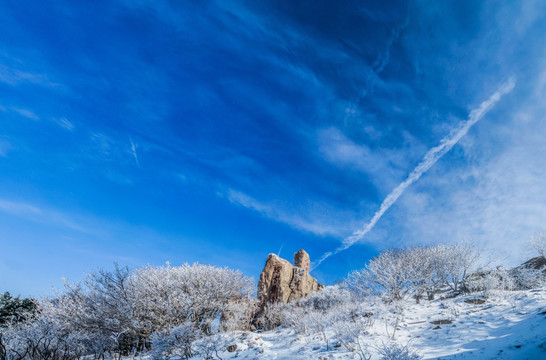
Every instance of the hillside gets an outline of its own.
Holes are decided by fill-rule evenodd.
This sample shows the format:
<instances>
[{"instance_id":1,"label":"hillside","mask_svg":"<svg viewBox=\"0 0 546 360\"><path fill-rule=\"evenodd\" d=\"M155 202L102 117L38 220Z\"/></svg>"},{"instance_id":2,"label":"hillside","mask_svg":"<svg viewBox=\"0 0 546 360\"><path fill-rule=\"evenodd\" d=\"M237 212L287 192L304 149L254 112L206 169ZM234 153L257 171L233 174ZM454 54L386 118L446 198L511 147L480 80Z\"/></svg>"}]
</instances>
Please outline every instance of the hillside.
<instances>
[{"instance_id":1,"label":"hillside","mask_svg":"<svg viewBox=\"0 0 546 360\"><path fill-rule=\"evenodd\" d=\"M407 301L403 317L395 334L395 341L400 344L410 344L416 352L426 359L546 359L546 288L522 291L497 291L481 304L468 302L483 298L472 295L467 295L443 300L439 299L421 304L416 304L412 301ZM237 350L231 353L226 351L219 354L222 359L359 359L358 355L349 351L335 339L336 335L334 329L326 329L327 335L333 340L328 351L320 334L308 335L297 335L293 329L279 329L260 333L246 332L239 333L230 340L237 345ZM373 358L377 357L377 348L392 341L386 333L392 334L392 324L388 320L389 310L379 303L369 305L369 311L373 313L373 324L362 338ZM451 322L452 323L436 325L435 322Z\"/></svg>"}]
</instances>

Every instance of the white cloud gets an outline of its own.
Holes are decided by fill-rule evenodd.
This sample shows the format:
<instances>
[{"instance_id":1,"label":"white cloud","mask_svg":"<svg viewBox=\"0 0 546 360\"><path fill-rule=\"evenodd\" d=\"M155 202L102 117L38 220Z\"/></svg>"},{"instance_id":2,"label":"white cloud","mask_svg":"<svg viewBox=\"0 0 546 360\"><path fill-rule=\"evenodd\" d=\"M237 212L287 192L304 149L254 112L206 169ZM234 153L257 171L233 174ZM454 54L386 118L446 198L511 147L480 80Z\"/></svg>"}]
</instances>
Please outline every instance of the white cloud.
<instances>
[{"instance_id":1,"label":"white cloud","mask_svg":"<svg viewBox=\"0 0 546 360\"><path fill-rule=\"evenodd\" d=\"M137 155L136 146L132 139L133 138L130 138L131 152L132 156L133 156L138 167L140 167L139 160Z\"/></svg>"},{"instance_id":2,"label":"white cloud","mask_svg":"<svg viewBox=\"0 0 546 360\"><path fill-rule=\"evenodd\" d=\"M5 140L0 140L0 156L5 157L6 157L9 151L13 149L13 147L11 143Z\"/></svg>"},{"instance_id":3,"label":"white cloud","mask_svg":"<svg viewBox=\"0 0 546 360\"><path fill-rule=\"evenodd\" d=\"M15 107L8 107L0 106L0 111L5 112L14 112L23 117L33 120L40 120L39 116L30 110L25 108Z\"/></svg>"},{"instance_id":4,"label":"white cloud","mask_svg":"<svg viewBox=\"0 0 546 360\"><path fill-rule=\"evenodd\" d=\"M300 204L296 206L293 204L282 204L273 202L269 203L261 202L242 192L231 189L229 189L226 194L220 194L220 196L226 196L230 202L256 211L266 217L279 222L284 223L296 229L322 236L330 235L335 236L342 236L347 233L347 228L351 224L347 221L348 217L343 214L335 212L325 204L316 203Z\"/></svg>"},{"instance_id":5,"label":"white cloud","mask_svg":"<svg viewBox=\"0 0 546 360\"><path fill-rule=\"evenodd\" d=\"M89 232L87 230L72 220L66 215L54 210L48 209L32 204L4 199L0 198L0 211L24 218L31 221L64 227L83 232Z\"/></svg>"},{"instance_id":6,"label":"white cloud","mask_svg":"<svg viewBox=\"0 0 546 360\"><path fill-rule=\"evenodd\" d=\"M14 202L4 199L0 199L0 211L10 213L16 215L30 215L28 214L36 215L41 213L41 210L35 206L20 202Z\"/></svg>"},{"instance_id":7,"label":"white cloud","mask_svg":"<svg viewBox=\"0 0 546 360\"><path fill-rule=\"evenodd\" d=\"M39 120L39 117L33 112L27 109L23 108L12 108L12 112L13 111L24 117L34 120Z\"/></svg>"},{"instance_id":8,"label":"white cloud","mask_svg":"<svg viewBox=\"0 0 546 360\"><path fill-rule=\"evenodd\" d=\"M335 128L329 128L318 131L318 143L319 151L325 160L340 167L351 167L365 172L372 173L377 171L378 165L377 157L366 145L358 145L349 139L339 130Z\"/></svg>"},{"instance_id":9,"label":"white cloud","mask_svg":"<svg viewBox=\"0 0 546 360\"><path fill-rule=\"evenodd\" d=\"M407 159L409 155L404 151L379 149L373 151L367 146L363 144L357 144L347 137L337 128L333 127L319 130L317 134L317 143L319 156L324 160L334 165L341 170L350 170L364 173L371 182L379 189L385 189L385 187L393 186L393 181L398 181L402 174L398 166L402 159Z\"/></svg>"},{"instance_id":10,"label":"white cloud","mask_svg":"<svg viewBox=\"0 0 546 360\"><path fill-rule=\"evenodd\" d=\"M60 85L49 80L47 76L42 74L33 72L25 71L4 65L0 64L0 83L3 83L14 86L23 83L29 83L46 87L59 87Z\"/></svg>"},{"instance_id":11,"label":"white cloud","mask_svg":"<svg viewBox=\"0 0 546 360\"><path fill-rule=\"evenodd\" d=\"M487 100L481 103L479 107L471 111L468 120L463 122L447 136L443 138L439 145L429 150L425 155L423 159L404 181L397 186L383 201L371 220L344 239L342 245L333 251L325 253L317 262L315 266L318 266L329 257L347 249L363 239L375 226L388 209L396 202L409 186L416 182L426 172L458 142L469 130L474 125L488 112L495 106L502 96L512 91L515 85L515 81L511 79L504 84Z\"/></svg>"},{"instance_id":12,"label":"white cloud","mask_svg":"<svg viewBox=\"0 0 546 360\"><path fill-rule=\"evenodd\" d=\"M72 122L70 122L67 118L63 117L59 117L61 118L53 118L53 121L58 125L63 128L67 130L72 131L74 130L74 126Z\"/></svg>"}]
</instances>

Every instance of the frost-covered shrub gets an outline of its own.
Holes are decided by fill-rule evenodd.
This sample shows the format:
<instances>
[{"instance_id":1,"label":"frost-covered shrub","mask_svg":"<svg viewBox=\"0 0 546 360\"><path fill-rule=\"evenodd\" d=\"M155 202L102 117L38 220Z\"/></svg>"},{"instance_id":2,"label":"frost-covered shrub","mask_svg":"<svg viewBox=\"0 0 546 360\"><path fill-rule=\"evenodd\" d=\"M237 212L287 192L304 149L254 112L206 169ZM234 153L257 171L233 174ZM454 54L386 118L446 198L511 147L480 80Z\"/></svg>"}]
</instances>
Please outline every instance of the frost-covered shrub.
<instances>
[{"instance_id":1,"label":"frost-covered shrub","mask_svg":"<svg viewBox=\"0 0 546 360\"><path fill-rule=\"evenodd\" d=\"M481 292L484 297L489 297L496 291L509 291L515 289L515 281L509 272L505 268L499 267L494 270L487 270L472 274L465 282L465 290L471 293Z\"/></svg>"},{"instance_id":2,"label":"frost-covered shrub","mask_svg":"<svg viewBox=\"0 0 546 360\"><path fill-rule=\"evenodd\" d=\"M443 246L438 246L437 256L437 260L440 264L440 271L439 275L443 280L444 284L448 286L453 292L459 292L463 290L468 277L478 269L478 262L480 258L480 253L475 247L469 244L455 244L457 245Z\"/></svg>"},{"instance_id":3,"label":"frost-covered shrub","mask_svg":"<svg viewBox=\"0 0 546 360\"><path fill-rule=\"evenodd\" d=\"M353 272L349 274L347 281L347 287L359 296L371 294L376 295L387 301L394 301L406 298L412 290L411 283L411 270L408 265L407 252L403 250L394 249L390 249L381 253L376 257L369 261L363 270Z\"/></svg>"},{"instance_id":4,"label":"frost-covered shrub","mask_svg":"<svg viewBox=\"0 0 546 360\"><path fill-rule=\"evenodd\" d=\"M191 265L185 264L177 267L168 266L160 267L145 267L136 270L131 280L130 288L135 307L135 314L138 319L140 327L151 332L158 331L166 327L180 325L189 319L204 332L210 334L213 330L210 326L217 319L221 319L224 312L231 304L236 303L243 304L244 301L249 299L254 290L252 279L245 276L240 272L225 268L197 264Z\"/></svg>"},{"instance_id":5,"label":"frost-covered shrub","mask_svg":"<svg viewBox=\"0 0 546 360\"><path fill-rule=\"evenodd\" d=\"M174 328L167 332L160 332L153 334L152 339L153 350L151 354L152 358L157 360L164 359L168 359L174 357L178 357L182 359L189 359L193 354L193 343L202 336L202 333L195 327L193 323L189 322Z\"/></svg>"},{"instance_id":6,"label":"frost-covered shrub","mask_svg":"<svg viewBox=\"0 0 546 360\"><path fill-rule=\"evenodd\" d=\"M397 343L393 342L383 343L382 346L377 349L377 351L380 356L379 360L418 360L422 359L422 355L418 354L411 346L410 344L405 345L401 345Z\"/></svg>"},{"instance_id":7,"label":"frost-covered shrub","mask_svg":"<svg viewBox=\"0 0 546 360\"><path fill-rule=\"evenodd\" d=\"M528 268L519 267L510 270L510 274L514 282L516 289L521 290L525 290L539 288L546 285L546 273L544 270L540 270Z\"/></svg>"},{"instance_id":8,"label":"frost-covered shrub","mask_svg":"<svg viewBox=\"0 0 546 360\"><path fill-rule=\"evenodd\" d=\"M196 354L197 354L203 359L212 359L215 357L220 360L223 359L219 356L219 352L227 350L228 345L233 344L233 339L223 333L218 333L216 334L202 337L194 342L193 345Z\"/></svg>"},{"instance_id":9,"label":"frost-covered shrub","mask_svg":"<svg viewBox=\"0 0 546 360\"><path fill-rule=\"evenodd\" d=\"M465 283L465 287L468 292L481 292L483 296L488 297L496 291L525 290L542 287L546 282L546 274L544 271L531 268L519 267L508 270L499 266L496 270L488 270L472 274Z\"/></svg>"},{"instance_id":10,"label":"frost-covered shrub","mask_svg":"<svg viewBox=\"0 0 546 360\"><path fill-rule=\"evenodd\" d=\"M367 357L367 347L360 337L372 323L371 314L363 303L354 297L352 293L345 289L335 286L324 288L324 293L318 292L301 299L294 303L283 306L280 311L282 325L293 330L309 339L319 337L329 350L331 342L335 340L348 349L361 356Z\"/></svg>"},{"instance_id":11,"label":"frost-covered shrub","mask_svg":"<svg viewBox=\"0 0 546 360\"><path fill-rule=\"evenodd\" d=\"M290 314L289 309L293 304L272 303L265 306L260 315L258 327L263 330L266 331L274 329L282 325L286 326L286 325L290 326L287 320L287 316Z\"/></svg>"},{"instance_id":12,"label":"frost-covered shrub","mask_svg":"<svg viewBox=\"0 0 546 360\"><path fill-rule=\"evenodd\" d=\"M208 334L218 330L247 329L254 304L250 297L253 290L253 281L238 271L199 264L181 266L145 267L132 272L125 268L116 267L114 271L103 271L91 272L79 284L65 284L65 291L50 299L44 299L37 304L39 308L35 316L17 326L2 329L0 340L0 356L10 354L11 358L31 353L33 359L54 358L60 354L66 359L83 354L101 358L109 351L125 355L138 354L150 350L152 334L157 334L156 345L161 343L161 336L167 341L176 342L183 338L181 332L190 322L196 331Z\"/></svg>"},{"instance_id":13,"label":"frost-covered shrub","mask_svg":"<svg viewBox=\"0 0 546 360\"><path fill-rule=\"evenodd\" d=\"M220 322L219 330L225 332L250 330L253 318L258 308L258 304L256 300L248 298L243 298L236 301L232 301L225 305Z\"/></svg>"},{"instance_id":14,"label":"frost-covered shrub","mask_svg":"<svg viewBox=\"0 0 546 360\"><path fill-rule=\"evenodd\" d=\"M477 262L479 258L479 254L474 247L462 244L461 245L421 247L402 249L391 249L384 251L367 263L364 269L350 273L346 281L346 287L358 296L376 295L386 302L399 301L414 295L417 302L426 294L428 299L432 300L435 294L442 286L446 286L455 292L460 292L463 288L468 277L477 267Z\"/></svg>"},{"instance_id":15,"label":"frost-covered shrub","mask_svg":"<svg viewBox=\"0 0 546 360\"><path fill-rule=\"evenodd\" d=\"M76 331L45 316L41 315L31 321L22 322L9 325L0 329L0 358L13 360L22 359L45 360L67 360L78 359L86 353L85 342L87 334Z\"/></svg>"},{"instance_id":16,"label":"frost-covered shrub","mask_svg":"<svg viewBox=\"0 0 546 360\"><path fill-rule=\"evenodd\" d=\"M89 274L79 283L72 285L65 282L65 291L50 299L44 299L41 304L50 316L60 323L64 324L75 332L86 332L90 340L88 346L99 356L106 351L114 351L119 353L128 354L137 350L144 350L147 343L147 339L151 332L147 332L140 327L135 315L135 302L132 297L131 284L131 272L126 268L117 267L112 271L100 270Z\"/></svg>"},{"instance_id":17,"label":"frost-covered shrub","mask_svg":"<svg viewBox=\"0 0 546 360\"><path fill-rule=\"evenodd\" d=\"M530 248L538 254L539 256L546 257L546 232L537 232L530 238L529 243Z\"/></svg>"},{"instance_id":18,"label":"frost-covered shrub","mask_svg":"<svg viewBox=\"0 0 546 360\"><path fill-rule=\"evenodd\" d=\"M332 333L329 331L332 330L337 319L336 308L330 309L325 311L316 309L312 307L291 306L283 309L282 318L283 326L293 329L295 332L308 338L318 335L325 345L328 351Z\"/></svg>"},{"instance_id":19,"label":"frost-covered shrub","mask_svg":"<svg viewBox=\"0 0 546 360\"><path fill-rule=\"evenodd\" d=\"M325 311L332 308L336 307L348 302L352 301L353 294L349 290L336 285L332 286L327 286L320 291L314 292L303 298L298 301L298 306L303 307L311 307L317 310Z\"/></svg>"},{"instance_id":20,"label":"frost-covered shrub","mask_svg":"<svg viewBox=\"0 0 546 360\"><path fill-rule=\"evenodd\" d=\"M371 358L368 345L364 338L368 330L373 324L374 319L371 313L364 310L362 303L355 302L344 304L335 309L337 313L335 320L331 326L335 334L335 339L341 343L346 349L358 355L360 359L367 360Z\"/></svg>"}]
</instances>

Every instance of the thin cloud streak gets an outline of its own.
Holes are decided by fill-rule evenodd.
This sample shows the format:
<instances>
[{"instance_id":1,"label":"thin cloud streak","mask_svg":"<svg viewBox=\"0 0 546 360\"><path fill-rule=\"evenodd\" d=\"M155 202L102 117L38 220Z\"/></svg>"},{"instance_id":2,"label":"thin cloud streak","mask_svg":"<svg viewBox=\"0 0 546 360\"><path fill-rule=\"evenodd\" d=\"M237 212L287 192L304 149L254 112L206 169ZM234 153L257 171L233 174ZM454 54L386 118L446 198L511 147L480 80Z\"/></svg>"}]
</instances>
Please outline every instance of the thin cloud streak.
<instances>
[{"instance_id":1,"label":"thin cloud streak","mask_svg":"<svg viewBox=\"0 0 546 360\"><path fill-rule=\"evenodd\" d=\"M326 219L318 218L315 213L307 214L305 212L293 211L288 211L278 204L269 204L261 202L242 192L231 189L225 194L219 193L219 196L225 196L230 202L256 211L266 217L286 224L294 228L320 236L326 236L330 235L335 236L340 236L339 225L336 223L332 224L325 221L333 218ZM324 208L319 212L327 212ZM315 204L319 208L321 205Z\"/></svg>"},{"instance_id":2,"label":"thin cloud streak","mask_svg":"<svg viewBox=\"0 0 546 360\"><path fill-rule=\"evenodd\" d=\"M131 149L131 153L133 156L138 167L140 167L140 165L139 160L137 155L136 146L131 137L130 139Z\"/></svg>"},{"instance_id":3,"label":"thin cloud streak","mask_svg":"<svg viewBox=\"0 0 546 360\"><path fill-rule=\"evenodd\" d=\"M65 214L50 209L44 208L31 204L23 202L18 202L0 198L0 212L11 214L25 219L31 221L39 223L52 224L85 233L89 233L89 230L73 221Z\"/></svg>"},{"instance_id":4,"label":"thin cloud streak","mask_svg":"<svg viewBox=\"0 0 546 360\"><path fill-rule=\"evenodd\" d=\"M514 78L510 78L507 82L500 87L489 99L481 103L479 107L471 111L468 120L463 122L446 137L442 139L439 145L429 150L423 159L404 181L395 188L383 201L379 209L368 223L343 240L342 245L333 251L325 253L315 264L314 268L318 267L322 262L331 256L347 249L359 241L363 239L366 234L373 229L376 224L389 208L393 205L409 186L418 180L427 171L442 157L457 144L462 137L467 134L470 128L492 109L502 96L512 91L515 86L515 82Z\"/></svg>"},{"instance_id":5,"label":"thin cloud streak","mask_svg":"<svg viewBox=\"0 0 546 360\"><path fill-rule=\"evenodd\" d=\"M7 157L8 152L13 149L13 145L9 142L4 140L0 140L0 156L3 157Z\"/></svg>"}]
</instances>

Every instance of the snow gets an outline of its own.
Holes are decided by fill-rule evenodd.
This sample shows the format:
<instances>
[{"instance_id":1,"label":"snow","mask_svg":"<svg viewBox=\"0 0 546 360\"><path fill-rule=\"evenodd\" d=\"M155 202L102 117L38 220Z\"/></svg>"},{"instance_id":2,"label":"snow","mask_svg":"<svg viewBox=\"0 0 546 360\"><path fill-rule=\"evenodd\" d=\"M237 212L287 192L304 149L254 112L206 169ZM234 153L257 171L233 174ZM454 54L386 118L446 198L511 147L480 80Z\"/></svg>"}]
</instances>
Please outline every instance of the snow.
<instances>
[{"instance_id":1,"label":"snow","mask_svg":"<svg viewBox=\"0 0 546 360\"><path fill-rule=\"evenodd\" d=\"M412 301L407 301L402 304L403 314L395 332L394 316L389 317L389 308L379 302L370 305L370 310L374 315L373 325L368 329L367 334L362 334L362 339L368 345L373 360L378 358L377 349L391 340L403 345L409 345L426 359L546 359L546 288L523 291L496 291L482 304L468 303L464 301L480 298L474 295L459 296L451 299L437 299L416 304ZM237 350L232 353L225 351L218 353L222 359L278 359L360 359L358 355L350 352L337 341L333 329L328 334L332 337L328 351L321 335L309 336L299 335L290 329L279 329L266 332L241 332L231 335L232 344L237 344ZM436 325L430 322L448 320L444 324ZM388 337L394 332L395 336L393 340Z\"/></svg>"}]
</instances>

